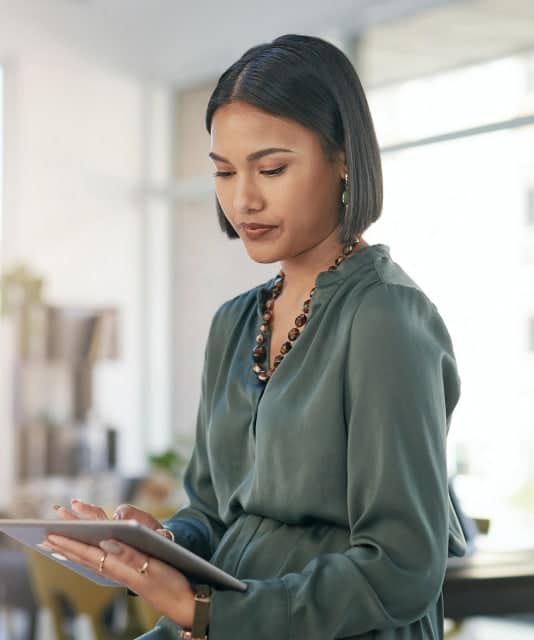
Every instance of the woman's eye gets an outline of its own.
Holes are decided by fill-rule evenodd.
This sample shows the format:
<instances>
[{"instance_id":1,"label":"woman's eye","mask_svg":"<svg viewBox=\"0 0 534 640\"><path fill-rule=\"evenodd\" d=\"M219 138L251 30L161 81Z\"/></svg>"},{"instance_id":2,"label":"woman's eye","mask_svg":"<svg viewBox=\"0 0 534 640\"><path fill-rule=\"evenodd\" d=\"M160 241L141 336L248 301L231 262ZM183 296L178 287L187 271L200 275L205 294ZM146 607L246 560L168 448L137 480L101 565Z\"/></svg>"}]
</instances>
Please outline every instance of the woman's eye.
<instances>
[{"instance_id":1,"label":"woman's eye","mask_svg":"<svg viewBox=\"0 0 534 640\"><path fill-rule=\"evenodd\" d=\"M280 174L286 169L287 165L283 165L275 169L269 170L264 170L260 172L264 175L269 176L274 176ZM212 175L215 177L227 178L234 174L230 171L217 171Z\"/></svg>"},{"instance_id":2,"label":"woman's eye","mask_svg":"<svg viewBox=\"0 0 534 640\"><path fill-rule=\"evenodd\" d=\"M270 176L278 175L284 171L287 165L284 165L272 170L265 170L261 172L262 174Z\"/></svg>"}]
</instances>

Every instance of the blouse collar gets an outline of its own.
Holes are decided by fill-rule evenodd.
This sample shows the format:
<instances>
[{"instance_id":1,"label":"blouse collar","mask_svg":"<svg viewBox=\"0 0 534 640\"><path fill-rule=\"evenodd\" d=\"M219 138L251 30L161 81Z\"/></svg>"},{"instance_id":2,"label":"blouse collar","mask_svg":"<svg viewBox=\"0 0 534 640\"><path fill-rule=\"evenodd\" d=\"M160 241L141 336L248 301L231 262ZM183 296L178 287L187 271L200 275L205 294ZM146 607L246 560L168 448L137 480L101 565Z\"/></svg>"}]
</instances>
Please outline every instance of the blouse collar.
<instances>
[{"instance_id":1,"label":"blouse collar","mask_svg":"<svg viewBox=\"0 0 534 640\"><path fill-rule=\"evenodd\" d=\"M320 271L316 279L316 291L313 297L313 307L318 307L317 303L322 300L324 292L333 285L338 285L350 275L363 265L374 259L377 253L385 254L390 257L390 249L389 245L379 243L366 246L353 255L341 262L335 271ZM277 277L277 275L258 287L257 298L258 316L262 318L265 301L270 297L270 293Z\"/></svg>"}]
</instances>

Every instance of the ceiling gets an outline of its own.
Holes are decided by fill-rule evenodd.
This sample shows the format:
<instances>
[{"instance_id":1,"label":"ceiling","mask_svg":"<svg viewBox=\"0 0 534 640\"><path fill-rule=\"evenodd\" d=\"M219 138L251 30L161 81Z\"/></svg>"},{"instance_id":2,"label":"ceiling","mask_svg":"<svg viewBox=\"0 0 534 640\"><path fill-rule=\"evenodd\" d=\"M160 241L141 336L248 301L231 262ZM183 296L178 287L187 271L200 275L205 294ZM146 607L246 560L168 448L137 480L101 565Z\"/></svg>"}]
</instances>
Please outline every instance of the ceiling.
<instances>
[{"instance_id":1,"label":"ceiling","mask_svg":"<svg viewBox=\"0 0 534 640\"><path fill-rule=\"evenodd\" d=\"M0 21L5 13L45 31L58 41L97 62L116 67L141 78L178 87L199 84L218 75L249 46L270 40L283 33L306 33L327 38L352 53L357 34L366 34L359 40L360 74L369 87L534 47L534 0L328 0L271 0L267 3L248 0L197 0L193 3L178 0L0 0Z\"/></svg>"},{"instance_id":2,"label":"ceiling","mask_svg":"<svg viewBox=\"0 0 534 640\"><path fill-rule=\"evenodd\" d=\"M451 3L393 22L375 27L368 32L362 52L362 75L366 80L366 85L374 87L470 64L523 52L534 52L534 0L474 0L469 2Z\"/></svg>"},{"instance_id":3,"label":"ceiling","mask_svg":"<svg viewBox=\"0 0 534 640\"><path fill-rule=\"evenodd\" d=\"M138 76L178 86L190 85L218 75L248 47L286 33L306 33L327 37L343 45L355 33L386 20L413 14L427 7L439 6L452 0L304 0L256 2L249 0L198 0L187 2L180 0L0 0L0 22L3 12L25 21L49 33L55 38L94 60L119 67Z\"/></svg>"}]
</instances>

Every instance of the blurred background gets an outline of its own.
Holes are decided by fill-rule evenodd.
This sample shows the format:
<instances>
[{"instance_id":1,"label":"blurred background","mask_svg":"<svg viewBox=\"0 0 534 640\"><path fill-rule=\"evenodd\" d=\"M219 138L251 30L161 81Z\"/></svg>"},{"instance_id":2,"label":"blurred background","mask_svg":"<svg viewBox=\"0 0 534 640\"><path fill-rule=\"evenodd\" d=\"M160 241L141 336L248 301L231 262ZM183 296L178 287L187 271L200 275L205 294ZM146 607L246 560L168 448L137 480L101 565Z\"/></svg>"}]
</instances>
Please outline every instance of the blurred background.
<instances>
[{"instance_id":1,"label":"blurred background","mask_svg":"<svg viewBox=\"0 0 534 640\"><path fill-rule=\"evenodd\" d=\"M121 501L132 501L166 516L184 500L179 478L192 447L204 347L212 314L223 301L275 275L272 265L253 264L239 242L231 242L218 230L204 116L207 100L221 72L251 46L285 33L304 33L329 39L351 58L366 90L383 155L385 202L383 216L366 234L367 241L389 244L393 256L434 300L452 335L463 389L449 433L449 472L462 507L487 531L482 544L488 548L513 551L534 548L534 99L534 3L530 0L300 0L271 3L151 0L0 0L0 512L10 517L53 517L52 505L77 497L112 508ZM3 567L0 553L0 639L59 637L67 628L41 622L33 568L26 583L20 566L6 553ZM453 637L490 640L534 637L530 618L513 619L472 618Z\"/></svg>"}]
</instances>

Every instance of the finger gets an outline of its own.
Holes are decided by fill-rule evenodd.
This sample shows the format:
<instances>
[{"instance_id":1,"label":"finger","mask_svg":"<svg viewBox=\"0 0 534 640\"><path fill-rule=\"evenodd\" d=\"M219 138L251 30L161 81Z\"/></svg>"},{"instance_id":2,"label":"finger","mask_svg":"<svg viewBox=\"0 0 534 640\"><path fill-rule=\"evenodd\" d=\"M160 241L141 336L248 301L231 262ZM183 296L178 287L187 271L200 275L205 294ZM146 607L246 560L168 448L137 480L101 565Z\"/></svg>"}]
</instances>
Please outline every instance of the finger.
<instances>
[{"instance_id":1,"label":"finger","mask_svg":"<svg viewBox=\"0 0 534 640\"><path fill-rule=\"evenodd\" d=\"M100 507L96 505L91 504L78 499L72 499L71 502L72 508L81 518L86 519L108 520L109 518L105 511Z\"/></svg>"},{"instance_id":2,"label":"finger","mask_svg":"<svg viewBox=\"0 0 534 640\"><path fill-rule=\"evenodd\" d=\"M157 567L158 561L137 550L114 539L101 541L99 547L108 554L106 564L109 574L113 576L116 580L129 585L139 585L147 575L149 570L149 564L153 572Z\"/></svg>"},{"instance_id":3,"label":"finger","mask_svg":"<svg viewBox=\"0 0 534 640\"><path fill-rule=\"evenodd\" d=\"M130 519L134 518L139 510L131 504L121 504L117 506L112 516L113 519L117 520Z\"/></svg>"},{"instance_id":4,"label":"finger","mask_svg":"<svg viewBox=\"0 0 534 640\"><path fill-rule=\"evenodd\" d=\"M160 529L156 529L156 533L157 533L163 537L173 542L175 542L175 538L173 533L170 529L164 528L158 528Z\"/></svg>"},{"instance_id":5,"label":"finger","mask_svg":"<svg viewBox=\"0 0 534 640\"><path fill-rule=\"evenodd\" d=\"M136 576L138 568L142 567L148 557L129 546L112 539L100 542L100 548L80 542L76 540L54 534L49 534L45 541L56 551L74 561L79 562L93 569L99 564L103 551L113 558L112 564L115 571L108 570L116 576L120 576L121 581ZM106 567L110 563L106 561Z\"/></svg>"},{"instance_id":6,"label":"finger","mask_svg":"<svg viewBox=\"0 0 534 640\"><path fill-rule=\"evenodd\" d=\"M78 516L69 510L65 507L61 505L54 505L53 507L57 514L60 519L67 520L79 520Z\"/></svg>"},{"instance_id":7,"label":"finger","mask_svg":"<svg viewBox=\"0 0 534 640\"><path fill-rule=\"evenodd\" d=\"M161 523L150 514L130 504L121 504L114 510L113 519L118 520L135 519L140 523L150 528L155 529L162 527Z\"/></svg>"},{"instance_id":8,"label":"finger","mask_svg":"<svg viewBox=\"0 0 534 640\"><path fill-rule=\"evenodd\" d=\"M102 552L97 547L93 547L66 537L50 534L40 546L52 552L53 557L60 559L68 560L84 566L93 571L98 567Z\"/></svg>"},{"instance_id":9,"label":"finger","mask_svg":"<svg viewBox=\"0 0 534 640\"><path fill-rule=\"evenodd\" d=\"M73 539L55 534L49 534L46 538L44 542L52 546L55 550L59 550L61 553L70 554L74 554L79 557L87 557L89 562L94 556L94 551L98 552L98 548Z\"/></svg>"},{"instance_id":10,"label":"finger","mask_svg":"<svg viewBox=\"0 0 534 640\"><path fill-rule=\"evenodd\" d=\"M52 551L53 549L52 545L45 540L42 542L37 544L36 546L44 549L48 551Z\"/></svg>"},{"instance_id":11,"label":"finger","mask_svg":"<svg viewBox=\"0 0 534 640\"><path fill-rule=\"evenodd\" d=\"M56 543L46 541L38 545L51 553L51 557L64 561L70 561L85 567L96 573L102 573L99 569L102 556L104 552L99 550L95 547L86 549L79 548L77 553L75 547L64 543L63 541Z\"/></svg>"},{"instance_id":12,"label":"finger","mask_svg":"<svg viewBox=\"0 0 534 640\"><path fill-rule=\"evenodd\" d=\"M64 554L59 552L58 548L54 547L53 545L49 543L46 540L41 543L37 543L36 546L48 552L54 558L64 561L70 560Z\"/></svg>"}]
</instances>

